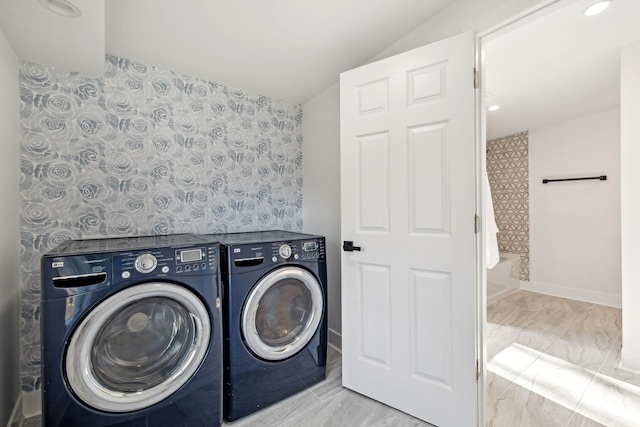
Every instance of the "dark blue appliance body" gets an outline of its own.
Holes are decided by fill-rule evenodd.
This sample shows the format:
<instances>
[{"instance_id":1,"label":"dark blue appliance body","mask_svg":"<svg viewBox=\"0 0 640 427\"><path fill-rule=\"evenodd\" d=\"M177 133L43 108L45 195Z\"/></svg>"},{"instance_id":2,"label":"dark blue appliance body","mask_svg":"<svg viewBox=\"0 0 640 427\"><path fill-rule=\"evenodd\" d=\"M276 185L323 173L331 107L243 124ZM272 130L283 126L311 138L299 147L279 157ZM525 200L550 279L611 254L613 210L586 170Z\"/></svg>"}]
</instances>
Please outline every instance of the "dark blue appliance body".
<instances>
[{"instance_id":1,"label":"dark blue appliance body","mask_svg":"<svg viewBox=\"0 0 640 427\"><path fill-rule=\"evenodd\" d=\"M327 282L325 244L324 237L284 231L267 231L221 235L215 236L221 241L224 267L223 276L225 347L225 380L224 417L226 421L233 421L299 392L326 378L327 328Z\"/></svg>"},{"instance_id":2,"label":"dark blue appliance body","mask_svg":"<svg viewBox=\"0 0 640 427\"><path fill-rule=\"evenodd\" d=\"M43 426L47 427L98 426L220 426L222 419L223 341L220 290L220 247L216 241L192 235L167 235L125 238L67 241L42 257L41 317Z\"/></svg>"}]
</instances>

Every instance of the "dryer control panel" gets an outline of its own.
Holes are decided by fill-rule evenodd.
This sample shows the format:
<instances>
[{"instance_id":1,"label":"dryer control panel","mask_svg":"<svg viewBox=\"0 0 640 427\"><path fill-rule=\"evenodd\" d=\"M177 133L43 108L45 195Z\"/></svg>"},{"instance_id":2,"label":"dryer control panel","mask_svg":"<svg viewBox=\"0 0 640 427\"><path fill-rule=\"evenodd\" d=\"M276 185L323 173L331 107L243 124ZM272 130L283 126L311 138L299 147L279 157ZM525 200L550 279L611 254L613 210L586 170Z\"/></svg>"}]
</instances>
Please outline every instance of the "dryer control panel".
<instances>
[{"instance_id":1,"label":"dryer control panel","mask_svg":"<svg viewBox=\"0 0 640 427\"><path fill-rule=\"evenodd\" d=\"M325 259L324 239L306 239L308 240L292 241L266 242L231 245L228 250L228 255L230 262L230 268L245 268L261 266L267 264L277 264L281 263L310 261L315 262L320 261Z\"/></svg>"},{"instance_id":2,"label":"dryer control panel","mask_svg":"<svg viewBox=\"0 0 640 427\"><path fill-rule=\"evenodd\" d=\"M324 257L324 249L319 240L307 240L305 241L275 242L267 245L271 247L271 261L275 262L287 260L298 261L304 261L320 259Z\"/></svg>"},{"instance_id":3,"label":"dryer control panel","mask_svg":"<svg viewBox=\"0 0 640 427\"><path fill-rule=\"evenodd\" d=\"M160 277L164 275L191 275L210 274L218 268L218 245L204 245L181 248L161 248L121 252L113 255L113 261L114 275L123 279L136 278L142 278L152 273L154 277Z\"/></svg>"}]
</instances>

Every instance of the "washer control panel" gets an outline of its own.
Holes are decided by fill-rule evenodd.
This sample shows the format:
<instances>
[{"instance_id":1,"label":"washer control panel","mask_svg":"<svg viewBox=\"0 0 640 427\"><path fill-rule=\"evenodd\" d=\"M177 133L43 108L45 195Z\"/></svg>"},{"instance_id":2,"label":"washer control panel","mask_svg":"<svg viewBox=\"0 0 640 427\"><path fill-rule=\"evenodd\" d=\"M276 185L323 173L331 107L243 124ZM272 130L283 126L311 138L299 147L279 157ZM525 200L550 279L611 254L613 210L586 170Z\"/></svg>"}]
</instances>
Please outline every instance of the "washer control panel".
<instances>
[{"instance_id":1,"label":"washer control panel","mask_svg":"<svg viewBox=\"0 0 640 427\"><path fill-rule=\"evenodd\" d=\"M169 274L188 275L210 274L218 268L218 245L206 245L181 248L162 248L124 252L114 254L113 261L114 274L124 279L135 278L140 278L152 273L155 277Z\"/></svg>"}]
</instances>

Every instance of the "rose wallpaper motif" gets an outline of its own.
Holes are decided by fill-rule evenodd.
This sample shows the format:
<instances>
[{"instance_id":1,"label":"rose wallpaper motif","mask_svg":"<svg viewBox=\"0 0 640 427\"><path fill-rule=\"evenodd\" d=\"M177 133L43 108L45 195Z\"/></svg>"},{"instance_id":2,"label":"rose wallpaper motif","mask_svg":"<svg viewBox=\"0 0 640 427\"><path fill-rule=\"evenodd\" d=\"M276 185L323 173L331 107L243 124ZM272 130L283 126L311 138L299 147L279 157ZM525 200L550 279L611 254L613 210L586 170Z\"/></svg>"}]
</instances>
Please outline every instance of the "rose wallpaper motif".
<instances>
[{"instance_id":1,"label":"rose wallpaper motif","mask_svg":"<svg viewBox=\"0 0 640 427\"><path fill-rule=\"evenodd\" d=\"M99 78L23 62L20 69L21 149L21 316L22 390L31 392L40 388L40 339L39 334L40 256L67 239L182 233L207 233L280 229L301 231L302 224L302 108L268 97L250 94L219 84L191 78L118 57L107 56L105 76Z\"/></svg>"}]
</instances>

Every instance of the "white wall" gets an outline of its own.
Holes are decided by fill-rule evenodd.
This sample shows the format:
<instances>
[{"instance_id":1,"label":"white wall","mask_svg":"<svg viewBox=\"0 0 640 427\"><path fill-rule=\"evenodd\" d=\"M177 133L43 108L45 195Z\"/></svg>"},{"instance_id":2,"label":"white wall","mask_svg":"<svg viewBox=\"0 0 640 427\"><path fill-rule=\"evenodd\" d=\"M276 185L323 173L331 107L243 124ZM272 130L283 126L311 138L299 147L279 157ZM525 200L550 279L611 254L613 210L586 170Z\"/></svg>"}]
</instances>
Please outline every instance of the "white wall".
<instances>
[{"instance_id":1,"label":"white wall","mask_svg":"<svg viewBox=\"0 0 640 427\"><path fill-rule=\"evenodd\" d=\"M376 55L372 60L379 60L415 48L467 31L485 31L501 25L509 19L517 16L539 4L551 2L547 0L459 0L434 17L428 20L423 24Z\"/></svg>"},{"instance_id":2,"label":"white wall","mask_svg":"<svg viewBox=\"0 0 640 427\"><path fill-rule=\"evenodd\" d=\"M621 367L640 372L640 311L637 306L640 301L640 197L639 193L640 183L640 70L640 40L622 47L621 56L621 183L622 217L621 225L622 237L622 293L623 297L622 316L622 338Z\"/></svg>"},{"instance_id":3,"label":"white wall","mask_svg":"<svg viewBox=\"0 0 640 427\"><path fill-rule=\"evenodd\" d=\"M339 86L337 82L303 106L304 114L304 230L335 236L334 241L340 242L339 181L334 181L340 177L339 134ZM459 0L375 56L371 61L381 59L449 37L472 29L483 30L490 28L500 22L546 0ZM340 292L340 274L339 255L334 260L329 259L330 298L329 319L334 338L341 333L340 308L338 299ZM322 162L314 166L313 159L318 153L322 153ZM328 197L333 204L330 208L324 205ZM314 207L324 206L315 212Z\"/></svg>"},{"instance_id":4,"label":"white wall","mask_svg":"<svg viewBox=\"0 0 640 427\"><path fill-rule=\"evenodd\" d=\"M19 193L20 164L19 147L19 101L18 76L19 60L0 28L0 103L0 145L2 152L0 159L0 236L0 309L0 426L7 425L20 395L19 372L19 308L20 304L19 285L19 258L20 254L19 217L20 198Z\"/></svg>"},{"instance_id":5,"label":"white wall","mask_svg":"<svg viewBox=\"0 0 640 427\"><path fill-rule=\"evenodd\" d=\"M341 348L341 303L340 280L341 247L340 222L340 180L339 109L331 108L339 102L339 85L336 83L304 105L303 135L304 141L303 172L303 227L305 232L326 236L328 280L328 306L329 342L337 348Z\"/></svg>"},{"instance_id":6,"label":"white wall","mask_svg":"<svg viewBox=\"0 0 640 427\"><path fill-rule=\"evenodd\" d=\"M620 110L616 109L529 131L530 281L524 282L523 287L534 291L612 306L621 307L620 202ZM607 175L607 181L580 181L542 184L542 178L566 178Z\"/></svg>"}]
</instances>

